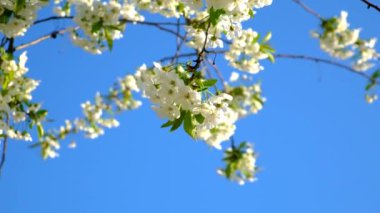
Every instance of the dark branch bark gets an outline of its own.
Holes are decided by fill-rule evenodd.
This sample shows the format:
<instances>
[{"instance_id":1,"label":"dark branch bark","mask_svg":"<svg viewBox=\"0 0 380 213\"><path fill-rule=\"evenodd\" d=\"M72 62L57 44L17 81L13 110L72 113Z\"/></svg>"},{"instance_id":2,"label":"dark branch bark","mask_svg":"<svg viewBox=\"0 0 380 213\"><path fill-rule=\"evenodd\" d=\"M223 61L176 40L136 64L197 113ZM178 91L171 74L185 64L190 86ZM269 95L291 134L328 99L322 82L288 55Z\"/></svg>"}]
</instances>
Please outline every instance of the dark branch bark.
<instances>
[{"instance_id":1,"label":"dark branch bark","mask_svg":"<svg viewBox=\"0 0 380 213\"><path fill-rule=\"evenodd\" d=\"M374 9L378 11L379 13L380 11L380 6L373 3L367 0L360 0L367 5L367 9L373 8Z\"/></svg>"},{"instance_id":2,"label":"dark branch bark","mask_svg":"<svg viewBox=\"0 0 380 213\"><path fill-rule=\"evenodd\" d=\"M49 17L35 21L33 24L34 25L40 24L46 22L53 20L71 19L75 18L72 16L52 16L50 17Z\"/></svg>"},{"instance_id":3,"label":"dark branch bark","mask_svg":"<svg viewBox=\"0 0 380 213\"><path fill-rule=\"evenodd\" d=\"M5 134L3 142L2 153L0 161L0 177L1 175L2 169L4 165L6 158L7 145L8 141L8 136L6 135ZM8 126L9 122L9 118L7 114L6 116L6 123Z\"/></svg>"},{"instance_id":4,"label":"dark branch bark","mask_svg":"<svg viewBox=\"0 0 380 213\"><path fill-rule=\"evenodd\" d=\"M4 165L6 159L7 143L7 138L8 138L6 135L3 141L2 153L0 163L0 176L2 172L2 169Z\"/></svg>"},{"instance_id":5,"label":"dark branch bark","mask_svg":"<svg viewBox=\"0 0 380 213\"><path fill-rule=\"evenodd\" d=\"M317 63L321 63L331 65L342 69L360 76L364 78L369 81L373 81L370 75L369 75L364 72L360 72L355 70L351 67L341 63L326 59L311 56L294 54L283 54L279 53L277 54L273 54L273 56L277 59L282 59L280 58L287 59L291 59L311 61ZM175 57L180 58L186 58L193 57L198 55L198 53L194 52L196 53L187 53L181 54L177 56L171 56L162 58L158 61L163 62L171 60ZM213 54L223 54L227 51L225 50L219 50L215 51L208 51L208 53ZM374 82L375 84L380 85L380 82Z\"/></svg>"}]
</instances>

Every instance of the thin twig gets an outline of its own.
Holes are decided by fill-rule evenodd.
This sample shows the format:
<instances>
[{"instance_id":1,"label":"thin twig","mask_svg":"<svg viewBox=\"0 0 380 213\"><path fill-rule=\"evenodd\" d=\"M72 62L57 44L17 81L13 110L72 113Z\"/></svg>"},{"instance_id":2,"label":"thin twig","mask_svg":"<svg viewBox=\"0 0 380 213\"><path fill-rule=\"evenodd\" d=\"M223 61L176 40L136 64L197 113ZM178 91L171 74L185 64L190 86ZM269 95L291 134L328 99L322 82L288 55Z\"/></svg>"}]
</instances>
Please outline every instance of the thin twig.
<instances>
[{"instance_id":1,"label":"thin twig","mask_svg":"<svg viewBox=\"0 0 380 213\"><path fill-rule=\"evenodd\" d=\"M7 144L7 140L8 138L6 134L4 137L2 151L1 159L0 164L0 175L1 177L2 169L3 168L6 158Z\"/></svg>"},{"instance_id":2,"label":"thin twig","mask_svg":"<svg viewBox=\"0 0 380 213\"><path fill-rule=\"evenodd\" d=\"M323 17L317 13L317 12L313 10L305 4L302 2L300 1L302 0L293 0L296 4L300 5L304 10L317 18L321 20L323 20Z\"/></svg>"},{"instance_id":3,"label":"thin twig","mask_svg":"<svg viewBox=\"0 0 380 213\"><path fill-rule=\"evenodd\" d=\"M175 54L173 60L172 58L172 63L174 62L178 63L178 59L177 57L180 53L180 51L183 45L184 44L188 34L186 33L188 32L186 32L183 37L184 37L184 39L180 39L179 44L177 46Z\"/></svg>"},{"instance_id":4,"label":"thin twig","mask_svg":"<svg viewBox=\"0 0 380 213\"><path fill-rule=\"evenodd\" d=\"M182 23L166 22L160 22L142 21L135 21L127 19L123 19L123 18L118 21L126 23L132 23L150 25L170 25L168 26L186 25L186 23ZM73 16L52 16L38 20L33 23L35 25L49 21L54 20L68 19L72 19L75 17Z\"/></svg>"},{"instance_id":5,"label":"thin twig","mask_svg":"<svg viewBox=\"0 0 380 213\"><path fill-rule=\"evenodd\" d=\"M3 142L2 153L0 163L0 177L1 175L2 169L4 165L6 159L6 155L7 149L8 138L7 134L5 134ZM9 118L7 114L6 116L6 123L8 126L9 122Z\"/></svg>"},{"instance_id":6,"label":"thin twig","mask_svg":"<svg viewBox=\"0 0 380 213\"><path fill-rule=\"evenodd\" d=\"M76 28L69 27L71 28L66 28L61 30L57 30L45 35L30 42L25 43L20 45L15 48L16 51L27 48L31 46L35 45L41 42L51 38L55 39L58 35L62 35L68 32L73 29L77 29L80 27L74 27Z\"/></svg>"},{"instance_id":7,"label":"thin twig","mask_svg":"<svg viewBox=\"0 0 380 213\"><path fill-rule=\"evenodd\" d=\"M205 34L205 38L202 49L199 52L197 57L195 61L194 59L195 64L192 66L188 66L190 67L193 73L190 79L191 80L193 79L197 70L201 64L201 61L202 63L204 57L204 53L207 53L206 48L207 43L209 34L209 30L211 26L211 22L209 19L208 24L208 26L207 26Z\"/></svg>"},{"instance_id":8,"label":"thin twig","mask_svg":"<svg viewBox=\"0 0 380 213\"><path fill-rule=\"evenodd\" d=\"M20 50L37 44L41 42L51 38L55 38L59 35L60 35L64 34L68 32L72 29L76 30L80 28L78 26L73 28L71 27L60 30L57 30L43 36L30 42L28 42L19 46L14 49L16 50ZM177 24L175 23L165 22L159 23L161 22L136 22L128 20L122 20L126 23L136 23L136 24L152 26L157 28L160 30L167 32L176 36L184 40L185 39L183 36L172 30L161 26L162 25L166 25ZM49 18L43 19L42 20L54 20L54 18L50 17L50 19Z\"/></svg>"},{"instance_id":9,"label":"thin twig","mask_svg":"<svg viewBox=\"0 0 380 213\"><path fill-rule=\"evenodd\" d=\"M46 22L53 20L71 19L75 18L72 16L52 16L50 17L44 18L36 21L32 24L35 25L36 25Z\"/></svg>"},{"instance_id":10,"label":"thin twig","mask_svg":"<svg viewBox=\"0 0 380 213\"><path fill-rule=\"evenodd\" d=\"M220 80L223 87L224 91L227 91L226 82L221 71L220 70L213 61L211 61L207 59L208 60L206 60L209 65L213 68L219 79Z\"/></svg>"},{"instance_id":11,"label":"thin twig","mask_svg":"<svg viewBox=\"0 0 380 213\"><path fill-rule=\"evenodd\" d=\"M316 57L304 55L294 54L288 54L276 53L278 54L273 54L274 57L280 59L282 58L287 59L295 59L311 61L317 63L321 63L330 65L335 66L360 76L366 79L366 80L373 81L373 79L371 79L371 76L363 72L355 71L352 67L330 60ZM193 57L197 55L197 53L186 53L176 56L179 58L186 58ZM208 53L213 54L223 54L228 51L226 50L219 50L215 51L208 51ZM162 62L170 60L175 56L171 56L169 57L165 57L160 59L159 61ZM380 82L373 82L376 84L380 85Z\"/></svg>"},{"instance_id":12,"label":"thin twig","mask_svg":"<svg viewBox=\"0 0 380 213\"><path fill-rule=\"evenodd\" d=\"M373 8L374 9L378 11L379 13L380 11L380 6L373 3L367 0L360 0L363 2L366 4L367 4L367 9Z\"/></svg>"},{"instance_id":13,"label":"thin twig","mask_svg":"<svg viewBox=\"0 0 380 213\"><path fill-rule=\"evenodd\" d=\"M318 63L322 63L332 65L341 68L350 72L361 76L371 81L372 80L370 76L363 72L359 72L355 70L351 67L334 61L326 59L319 58L311 56L302 55L292 54L274 54L274 57L277 58L297 59L312 61Z\"/></svg>"}]
</instances>

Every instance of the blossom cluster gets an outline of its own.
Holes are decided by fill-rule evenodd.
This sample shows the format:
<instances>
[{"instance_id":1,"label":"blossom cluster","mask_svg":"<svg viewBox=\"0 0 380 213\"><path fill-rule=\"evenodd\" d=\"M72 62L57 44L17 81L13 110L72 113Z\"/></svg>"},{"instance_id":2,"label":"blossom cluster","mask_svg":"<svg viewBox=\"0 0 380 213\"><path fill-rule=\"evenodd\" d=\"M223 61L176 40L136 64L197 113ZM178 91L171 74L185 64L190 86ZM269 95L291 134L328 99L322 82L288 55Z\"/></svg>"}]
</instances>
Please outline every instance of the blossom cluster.
<instances>
[{"instance_id":1,"label":"blossom cluster","mask_svg":"<svg viewBox=\"0 0 380 213\"><path fill-rule=\"evenodd\" d=\"M38 10L48 3L48 0L33 0L35 1L27 0L0 0L0 33L4 34L6 37L10 38L18 36L22 36L33 23L35 21Z\"/></svg>"},{"instance_id":2,"label":"blossom cluster","mask_svg":"<svg viewBox=\"0 0 380 213\"><path fill-rule=\"evenodd\" d=\"M207 5L203 10L198 10L190 21L190 24L185 28L190 38L188 45L191 47L198 49L202 48L204 45L209 48L222 48L225 42L223 36L228 40L233 40L240 37L243 32L242 27L242 22L246 21L252 17L255 13L254 8L259 8L270 5L273 1L269 0L259 1L254 0L246 1L234 1L212 0L206 1Z\"/></svg>"},{"instance_id":3,"label":"blossom cluster","mask_svg":"<svg viewBox=\"0 0 380 213\"><path fill-rule=\"evenodd\" d=\"M137 13L136 9L133 4L130 4L127 0L122 4L115 0L111 0L107 2L103 2L99 0L69 0L64 3L63 6L57 6L55 10L60 16L67 16L71 10L71 7L74 7L75 13L74 20L78 27L73 28L71 36L73 43L94 54L101 54L107 46L111 50L113 46L113 41L122 38L126 20L131 21L141 21L145 18ZM62 5L62 3L57 1L58 5Z\"/></svg>"},{"instance_id":4,"label":"blossom cluster","mask_svg":"<svg viewBox=\"0 0 380 213\"><path fill-rule=\"evenodd\" d=\"M262 93L261 84L259 83L255 83L255 84L234 86L226 85L227 93L231 95L234 98L230 105L231 108L239 114L239 118L244 117L250 114L255 114L262 110L266 100L263 96L262 98Z\"/></svg>"},{"instance_id":5,"label":"blossom cluster","mask_svg":"<svg viewBox=\"0 0 380 213\"><path fill-rule=\"evenodd\" d=\"M368 40L364 40L360 38L360 29L350 29L349 24L347 20L348 14L346 11L342 11L339 17L335 17L328 19L323 19L321 25L323 31L321 33L313 32L312 35L320 40L320 47L332 56L344 60L350 58L354 60L352 67L358 71L365 71L373 67L374 64L370 61L377 60L380 56L380 54L376 52L375 48L376 40L377 39L373 38Z\"/></svg>"},{"instance_id":6,"label":"blossom cluster","mask_svg":"<svg viewBox=\"0 0 380 213\"><path fill-rule=\"evenodd\" d=\"M193 74L181 66L178 66L174 69L169 66L164 68L160 63L155 63L153 68L147 68L146 64L139 68L135 75L137 82L145 97L149 98L153 105L152 107L161 118L165 118L169 120L163 127L167 127L171 126L172 131L179 127L183 122L184 129L191 137L203 140L209 145L221 150L221 143L229 139L233 134L236 128L234 124L238 118L238 114L229 107L233 97L225 93L221 93L216 95L211 94L208 88L217 82L213 80L206 80L199 76L195 78Z\"/></svg>"},{"instance_id":7,"label":"blossom cluster","mask_svg":"<svg viewBox=\"0 0 380 213\"><path fill-rule=\"evenodd\" d=\"M19 128L21 123L24 123L31 128L35 126L40 129L41 124L45 119L48 111L41 109L40 104L32 103L32 93L36 88L38 86L39 82L33 79L25 77L25 75L28 71L28 69L25 65L27 60L26 52L22 53L17 61L14 59L12 54L7 53L1 48L0 59L0 83L1 87L0 91L0 133L1 137L7 137L18 140L31 141L32 139L28 129Z\"/></svg>"},{"instance_id":8,"label":"blossom cluster","mask_svg":"<svg viewBox=\"0 0 380 213\"><path fill-rule=\"evenodd\" d=\"M248 181L253 182L255 179L255 175L258 169L256 166L256 155L253 149L251 143L243 142L237 147L228 148L225 152L224 160L226 164L225 168L217 170L220 175L225 176L229 179L236 182L241 185Z\"/></svg>"},{"instance_id":9,"label":"blossom cluster","mask_svg":"<svg viewBox=\"0 0 380 213\"><path fill-rule=\"evenodd\" d=\"M231 66L242 71L248 72L252 74L255 74L264 69L263 66L260 65L259 60L261 60L269 58L273 60L272 52L274 51L267 43L271 37L270 33L262 39L261 44L258 42L259 38L259 34L251 29L247 29L242 32L241 35L234 39L231 45L229 51L225 55L225 59L229 62Z\"/></svg>"},{"instance_id":10,"label":"blossom cluster","mask_svg":"<svg viewBox=\"0 0 380 213\"><path fill-rule=\"evenodd\" d=\"M41 145L42 155L45 158L54 158L58 156L57 150L60 149L60 145L59 140L63 140L69 135L75 133L84 133L86 137L93 139L98 137L104 134L104 128L113 128L119 126L119 121L115 119L114 114L122 111L136 109L141 105L141 102L133 99L132 92L138 92L139 90L136 84L135 78L131 75L127 75L123 78L121 78L115 86L111 87L107 95L96 94L94 104L89 101L82 104L83 118L77 118L72 121L66 120L64 125L57 130L51 130L44 134L40 141L39 145ZM68 146L74 147L76 143L72 143Z\"/></svg>"},{"instance_id":11,"label":"blossom cluster","mask_svg":"<svg viewBox=\"0 0 380 213\"><path fill-rule=\"evenodd\" d=\"M231 47L222 50L227 60L234 68L254 74L263 69L259 61L267 58L273 60L272 49L268 43L271 33L260 40L259 34L251 29L244 30L242 23L252 18L258 9L272 4L272 0L237 0L233 1L219 0L167 0L163 1L147 0L55 0L54 11L58 16L73 20L75 25L69 28L72 42L92 54L100 54L108 48L112 51L114 40L122 38L127 24L136 23L151 25L176 35L185 44L197 51L196 65L176 63L163 66L155 62L153 67L141 66L134 75L128 75L120 80L104 95L97 93L93 102L88 101L80 105L84 116L71 120L66 120L64 124L56 129L49 130L42 124L48 112L39 105L31 102L31 93L39 83L24 76L27 70L25 66L26 56L22 54L18 63L5 53L1 60L1 82L2 88L0 108L1 112L0 135L18 139L31 140L29 131L17 131L12 125L21 122L27 122L31 128L37 128L39 142L32 146L40 147L43 158L56 158L61 145L60 141L72 134L82 133L89 138L96 138L104 133L105 129L119 126L119 122L115 117L115 113L140 107L141 103L133 98L132 92L140 92L152 102L152 109L161 117L168 120L161 127L169 127L172 132L182 126L185 132L195 139L203 141L213 148L222 149L222 143L231 139L236 129L237 120L246 115L257 112L262 109L265 100L261 95L261 84L256 84L233 86L225 85L224 90L218 90L215 79L207 78L201 67L205 67L206 54L218 48ZM8 37L21 36L36 19L37 10L49 1L43 0L6 0L0 2L0 32ZM224 172L225 176L239 182L252 179L255 171L255 159L251 145L244 143L237 148L233 147L225 152L227 156L238 153L238 157L226 162L230 165ZM175 26L171 23L164 26L153 22L144 22L144 12L156 13L168 18L178 18L177 32L171 29ZM368 54L367 47L372 45L364 42L361 47L363 54ZM73 142L68 146L74 148L77 144ZM178 28L184 25L184 31ZM9 49L13 48L13 39ZM10 41L4 40L3 45ZM180 45L176 48L180 51Z\"/></svg>"}]
</instances>

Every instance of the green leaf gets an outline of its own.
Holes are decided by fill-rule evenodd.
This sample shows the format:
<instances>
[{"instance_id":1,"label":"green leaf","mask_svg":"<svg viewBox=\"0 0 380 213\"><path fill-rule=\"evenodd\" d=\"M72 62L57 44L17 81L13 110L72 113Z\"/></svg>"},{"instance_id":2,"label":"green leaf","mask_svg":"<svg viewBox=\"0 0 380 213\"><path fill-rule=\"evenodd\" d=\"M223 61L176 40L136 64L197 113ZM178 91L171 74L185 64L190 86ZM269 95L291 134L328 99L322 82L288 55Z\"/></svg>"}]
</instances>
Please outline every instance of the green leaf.
<instances>
[{"instance_id":1,"label":"green leaf","mask_svg":"<svg viewBox=\"0 0 380 213\"><path fill-rule=\"evenodd\" d=\"M173 125L173 121L170 120L165 123L161 125L161 128L169 127Z\"/></svg>"},{"instance_id":2,"label":"green leaf","mask_svg":"<svg viewBox=\"0 0 380 213\"><path fill-rule=\"evenodd\" d=\"M374 72L371 77L372 80L376 80L375 79L380 77L380 70L378 70Z\"/></svg>"},{"instance_id":3,"label":"green leaf","mask_svg":"<svg viewBox=\"0 0 380 213\"><path fill-rule=\"evenodd\" d=\"M21 11L25 6L26 4L26 0L17 0L15 6L15 10L14 8L15 13L17 13Z\"/></svg>"},{"instance_id":4,"label":"green leaf","mask_svg":"<svg viewBox=\"0 0 380 213\"><path fill-rule=\"evenodd\" d=\"M43 144L40 142L33 144L28 147L30 148L34 148L39 147Z\"/></svg>"},{"instance_id":5,"label":"green leaf","mask_svg":"<svg viewBox=\"0 0 380 213\"><path fill-rule=\"evenodd\" d=\"M217 79L209 79L207 80L206 80L202 82L204 87L207 87L208 88L215 85L217 83Z\"/></svg>"},{"instance_id":6,"label":"green leaf","mask_svg":"<svg viewBox=\"0 0 380 213\"><path fill-rule=\"evenodd\" d=\"M36 113L38 118L43 118L47 116L48 112L49 111L43 109L41 110L40 110Z\"/></svg>"},{"instance_id":7,"label":"green leaf","mask_svg":"<svg viewBox=\"0 0 380 213\"><path fill-rule=\"evenodd\" d=\"M233 172L233 169L231 164L228 164L225 170L226 177L229 179L230 179Z\"/></svg>"},{"instance_id":8,"label":"green leaf","mask_svg":"<svg viewBox=\"0 0 380 213\"><path fill-rule=\"evenodd\" d=\"M204 122L205 118L202 114L198 114L194 115L195 118L198 123L201 124Z\"/></svg>"},{"instance_id":9,"label":"green leaf","mask_svg":"<svg viewBox=\"0 0 380 213\"><path fill-rule=\"evenodd\" d=\"M70 3L69 2L65 2L65 3L62 10L68 12L70 8Z\"/></svg>"},{"instance_id":10,"label":"green leaf","mask_svg":"<svg viewBox=\"0 0 380 213\"><path fill-rule=\"evenodd\" d=\"M174 131L180 127L182 123L186 112L185 111L181 111L181 114L179 118L173 121L173 124L171 129L170 130L171 132Z\"/></svg>"},{"instance_id":11,"label":"green leaf","mask_svg":"<svg viewBox=\"0 0 380 213\"><path fill-rule=\"evenodd\" d=\"M264 38L263 37L262 43L265 43L270 40L272 36L271 32L268 32Z\"/></svg>"},{"instance_id":12,"label":"green leaf","mask_svg":"<svg viewBox=\"0 0 380 213\"><path fill-rule=\"evenodd\" d=\"M109 29L105 29L104 31L107 43L109 50L112 50L113 48L113 41L110 31L109 33Z\"/></svg>"},{"instance_id":13,"label":"green leaf","mask_svg":"<svg viewBox=\"0 0 380 213\"><path fill-rule=\"evenodd\" d=\"M372 82L368 84L367 84L365 88L366 92L367 91L374 87L376 85Z\"/></svg>"},{"instance_id":14,"label":"green leaf","mask_svg":"<svg viewBox=\"0 0 380 213\"><path fill-rule=\"evenodd\" d=\"M7 24L14 13L13 11L7 9L6 8L0 17L0 23L5 24Z\"/></svg>"},{"instance_id":15,"label":"green leaf","mask_svg":"<svg viewBox=\"0 0 380 213\"><path fill-rule=\"evenodd\" d=\"M269 61L270 60L273 64L275 62L275 58L274 57L271 53L267 53Z\"/></svg>"},{"instance_id":16,"label":"green leaf","mask_svg":"<svg viewBox=\"0 0 380 213\"><path fill-rule=\"evenodd\" d=\"M243 142L239 144L238 149L241 150L246 147L248 143L247 142Z\"/></svg>"},{"instance_id":17,"label":"green leaf","mask_svg":"<svg viewBox=\"0 0 380 213\"><path fill-rule=\"evenodd\" d=\"M216 26L218 20L221 15L225 14L225 13L224 9L219 9L215 10L214 7L211 7L209 11L210 17L209 15L209 20L212 25L215 26Z\"/></svg>"},{"instance_id":18,"label":"green leaf","mask_svg":"<svg viewBox=\"0 0 380 213\"><path fill-rule=\"evenodd\" d=\"M256 34L258 35L252 40L252 44L255 44L257 41L258 43L258 41L260 38L260 34Z\"/></svg>"},{"instance_id":19,"label":"green leaf","mask_svg":"<svg viewBox=\"0 0 380 213\"><path fill-rule=\"evenodd\" d=\"M254 12L251 8L249 11L249 16L252 18L254 18Z\"/></svg>"},{"instance_id":20,"label":"green leaf","mask_svg":"<svg viewBox=\"0 0 380 213\"><path fill-rule=\"evenodd\" d=\"M184 3L179 3L176 8L179 13L181 13L185 11L185 7Z\"/></svg>"},{"instance_id":21,"label":"green leaf","mask_svg":"<svg viewBox=\"0 0 380 213\"><path fill-rule=\"evenodd\" d=\"M43 137L44 133L44 129L41 123L38 123L37 126L38 136L39 138Z\"/></svg>"},{"instance_id":22,"label":"green leaf","mask_svg":"<svg viewBox=\"0 0 380 213\"><path fill-rule=\"evenodd\" d=\"M192 115L190 111L186 111L184 118L184 129L186 133L188 133L192 138L196 137L194 135L194 130L195 126L192 119Z\"/></svg>"},{"instance_id":23,"label":"green leaf","mask_svg":"<svg viewBox=\"0 0 380 213\"><path fill-rule=\"evenodd\" d=\"M100 21L96 22L92 25L91 32L94 33L98 32L103 26L103 20L98 20Z\"/></svg>"},{"instance_id":24,"label":"green leaf","mask_svg":"<svg viewBox=\"0 0 380 213\"><path fill-rule=\"evenodd\" d=\"M261 44L260 46L260 50L266 52L271 52L272 53L276 51L268 44Z\"/></svg>"}]
</instances>

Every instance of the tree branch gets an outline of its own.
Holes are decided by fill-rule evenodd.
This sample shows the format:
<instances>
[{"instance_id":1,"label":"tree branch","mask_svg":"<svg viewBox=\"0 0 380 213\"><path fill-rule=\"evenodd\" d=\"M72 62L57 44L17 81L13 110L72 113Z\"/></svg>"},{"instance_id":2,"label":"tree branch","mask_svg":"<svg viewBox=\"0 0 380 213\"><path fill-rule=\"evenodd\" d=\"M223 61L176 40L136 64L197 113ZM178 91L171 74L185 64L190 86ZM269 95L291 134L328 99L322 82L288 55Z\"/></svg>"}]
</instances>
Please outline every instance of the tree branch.
<instances>
[{"instance_id":1,"label":"tree branch","mask_svg":"<svg viewBox=\"0 0 380 213\"><path fill-rule=\"evenodd\" d=\"M360 0L367 5L367 9L373 8L374 9L378 11L379 13L380 11L380 6L372 3L373 2L371 2L367 0Z\"/></svg>"},{"instance_id":2,"label":"tree branch","mask_svg":"<svg viewBox=\"0 0 380 213\"><path fill-rule=\"evenodd\" d=\"M158 29L169 33L185 41L185 37L179 34L173 30L160 26L163 25L178 25L178 23L167 22L154 22L136 21L138 22L127 20L120 20L126 23L134 23L142 25L152 26L158 28ZM72 29L71 27L63 29L54 31L30 42L25 43L15 48L15 50L19 50L24 49L37 44L41 42L51 38L55 39L58 35L60 35L64 34L68 32ZM36 22L40 23L45 22L49 20L56 20L60 18L64 18L65 17L58 17L54 16L48 18L42 19ZM79 29L78 25L77 27L74 28L74 30ZM70 18L71 17L67 17L65 18Z\"/></svg>"},{"instance_id":3,"label":"tree branch","mask_svg":"<svg viewBox=\"0 0 380 213\"><path fill-rule=\"evenodd\" d=\"M316 63L322 63L338 67L350 72L358 75L366 79L372 81L371 76L370 76L363 72L359 72L355 70L351 67L334 61L326 59L319 58L311 56L304 55L290 54L273 54L275 58L281 58L294 59L298 59L312 61ZM379 84L379 82L374 82L377 84Z\"/></svg>"},{"instance_id":4,"label":"tree branch","mask_svg":"<svg viewBox=\"0 0 380 213\"><path fill-rule=\"evenodd\" d=\"M292 54L288 54L276 53L278 54L273 54L274 57L280 59L296 59L310 61L317 63L321 63L337 67L365 78L366 80L373 81L370 75L367 74L363 72L359 72L355 70L351 67L341 63L326 59L310 56L306 55ZM193 57L198 55L198 53L194 52L196 53L188 53L180 54L177 56L171 56L162 58L158 61L163 62L171 60L175 57L182 58L186 58ZM213 51L209 51L206 53L217 54L223 54L228 51L226 50L217 50ZM380 82L372 82L378 85L380 85Z\"/></svg>"},{"instance_id":5,"label":"tree branch","mask_svg":"<svg viewBox=\"0 0 380 213\"><path fill-rule=\"evenodd\" d=\"M45 35L30 42L25 43L20 45L15 48L16 51L24 49L37 44L51 38L56 39L58 35L62 35L68 32L74 28L69 27L71 28L66 28L61 30L57 30ZM76 27L73 29L77 29L80 27Z\"/></svg>"},{"instance_id":6,"label":"tree branch","mask_svg":"<svg viewBox=\"0 0 380 213\"><path fill-rule=\"evenodd\" d=\"M2 153L0 163L0 177L1 175L2 169L4 165L6 158L7 144L8 140L8 136L6 135L5 134L3 142ZM9 122L9 118L7 114L6 116L6 123L8 126Z\"/></svg>"},{"instance_id":7,"label":"tree branch","mask_svg":"<svg viewBox=\"0 0 380 213\"><path fill-rule=\"evenodd\" d=\"M3 142L2 153L0 163L0 175L1 177L2 169L3 167L6 159L7 143L7 138L8 140L7 134L4 138Z\"/></svg>"},{"instance_id":8,"label":"tree branch","mask_svg":"<svg viewBox=\"0 0 380 213\"><path fill-rule=\"evenodd\" d=\"M312 15L321 20L323 20L323 17L317 13L317 12L313 10L305 4L302 2L300 1L302 0L293 0L296 4L300 5L305 11Z\"/></svg>"},{"instance_id":9,"label":"tree branch","mask_svg":"<svg viewBox=\"0 0 380 213\"><path fill-rule=\"evenodd\" d=\"M71 19L75 18L72 16L52 16L50 17L49 17L35 21L33 24L34 25L36 25L46 22L53 20Z\"/></svg>"},{"instance_id":10,"label":"tree branch","mask_svg":"<svg viewBox=\"0 0 380 213\"><path fill-rule=\"evenodd\" d=\"M208 52L207 50L206 52L206 47L208 39L209 34L209 30L211 26L211 22L212 21L208 20L208 25L205 34L205 38L202 49L200 50L196 59L195 61L194 59L195 65L189 67L192 69L193 73L191 80L196 75L194 75L196 71L199 67L201 63L203 60L204 55L203 54Z\"/></svg>"},{"instance_id":11,"label":"tree branch","mask_svg":"<svg viewBox=\"0 0 380 213\"><path fill-rule=\"evenodd\" d=\"M208 59L206 60L209 65L213 68L218 77L221 82L222 85L224 89L224 91L227 91L226 84L226 82L221 71L220 70L216 65L214 62L215 61L211 61Z\"/></svg>"}]
</instances>

